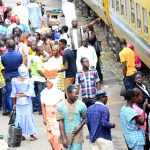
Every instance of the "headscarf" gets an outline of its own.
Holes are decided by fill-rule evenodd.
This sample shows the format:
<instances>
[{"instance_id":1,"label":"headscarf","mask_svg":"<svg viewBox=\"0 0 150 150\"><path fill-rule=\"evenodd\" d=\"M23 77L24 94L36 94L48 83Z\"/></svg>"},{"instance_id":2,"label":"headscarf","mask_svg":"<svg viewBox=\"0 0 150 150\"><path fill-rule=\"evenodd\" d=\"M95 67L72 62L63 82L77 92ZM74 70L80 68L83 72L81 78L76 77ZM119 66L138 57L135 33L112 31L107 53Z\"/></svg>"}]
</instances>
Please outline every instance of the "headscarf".
<instances>
[{"instance_id":1,"label":"headscarf","mask_svg":"<svg viewBox=\"0 0 150 150\"><path fill-rule=\"evenodd\" d=\"M59 45L53 45L52 50L59 50Z\"/></svg>"},{"instance_id":2,"label":"headscarf","mask_svg":"<svg viewBox=\"0 0 150 150\"><path fill-rule=\"evenodd\" d=\"M18 69L18 70L20 77L25 78L29 78L29 73L27 68L23 63Z\"/></svg>"}]
</instances>

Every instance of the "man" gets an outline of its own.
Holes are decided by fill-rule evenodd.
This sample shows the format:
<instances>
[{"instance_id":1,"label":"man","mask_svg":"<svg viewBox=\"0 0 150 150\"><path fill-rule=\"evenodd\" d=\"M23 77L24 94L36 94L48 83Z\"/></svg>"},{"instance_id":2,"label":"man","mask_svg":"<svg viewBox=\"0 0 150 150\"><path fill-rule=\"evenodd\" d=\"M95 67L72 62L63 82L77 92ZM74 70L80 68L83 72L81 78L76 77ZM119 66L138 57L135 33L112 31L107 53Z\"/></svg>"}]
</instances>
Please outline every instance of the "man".
<instances>
[{"instance_id":1,"label":"man","mask_svg":"<svg viewBox=\"0 0 150 150\"><path fill-rule=\"evenodd\" d=\"M69 35L71 39L72 50L76 51L80 46L81 48L81 40L83 37L83 28L88 25L80 26L78 26L78 21L75 19L73 19L72 22L72 26L69 30ZM92 25L93 25L101 19L99 18L96 19L89 24Z\"/></svg>"},{"instance_id":2,"label":"man","mask_svg":"<svg viewBox=\"0 0 150 150\"><path fill-rule=\"evenodd\" d=\"M30 65L32 79L34 80L34 85L36 96L37 97L33 98L33 110L36 111L38 110L39 115L43 114L42 113L41 107L40 94L43 89L44 89L45 85L45 77L43 67L43 63L40 57L40 55L44 55L43 54L42 48L37 46L38 47L35 47L36 54L32 56L31 61L30 59L31 64L30 62L31 67Z\"/></svg>"},{"instance_id":3,"label":"man","mask_svg":"<svg viewBox=\"0 0 150 150\"><path fill-rule=\"evenodd\" d=\"M18 69L19 67L22 63L22 56L19 52L15 51L15 41L13 40L8 40L7 43L7 47L8 51L4 54L3 54L1 58L2 62L2 66L3 65L5 69L4 70L4 75L6 83L6 85L4 89L3 106L3 115L9 115L13 108L13 100L14 99L10 98L11 89L12 89L11 83L11 79L15 77L19 76Z\"/></svg>"},{"instance_id":4,"label":"man","mask_svg":"<svg viewBox=\"0 0 150 150\"><path fill-rule=\"evenodd\" d=\"M64 4L63 5L63 12L65 16L65 24L70 28L72 25L72 20L75 19L76 19L76 15L75 6L73 2L73 0L69 0Z\"/></svg>"},{"instance_id":5,"label":"man","mask_svg":"<svg viewBox=\"0 0 150 150\"><path fill-rule=\"evenodd\" d=\"M41 10L40 6L36 3L35 4L35 0L30 0L30 3L27 5L29 13L29 17L31 30L33 32L35 32L39 30L41 26L42 16Z\"/></svg>"},{"instance_id":6,"label":"man","mask_svg":"<svg viewBox=\"0 0 150 150\"><path fill-rule=\"evenodd\" d=\"M125 39L121 39L120 41L120 45L121 43L123 50L119 53L121 64L122 62L122 68L124 79L123 78L124 85L126 89L126 90L131 89L133 89L135 87L134 74L137 71L135 65L136 67L135 61L136 63L135 58L135 54L131 49L127 47L127 43L126 43Z\"/></svg>"},{"instance_id":7,"label":"man","mask_svg":"<svg viewBox=\"0 0 150 150\"><path fill-rule=\"evenodd\" d=\"M77 84L80 89L81 87L81 92L82 100L85 104L88 107L94 104L95 102L95 95L96 89L99 90L100 90L101 86L100 83L100 79L99 79L97 71L94 69L90 69L89 66L89 60L87 58L83 57L82 59L81 57L81 62L83 70L78 72L77 71L76 77L76 81L75 79L76 86Z\"/></svg>"},{"instance_id":8,"label":"man","mask_svg":"<svg viewBox=\"0 0 150 150\"><path fill-rule=\"evenodd\" d=\"M78 100L77 101L78 95L78 89L76 85L72 85L67 88L67 100L60 102L57 107L58 114L57 115L57 120L59 121L59 125L61 136L62 143L65 149L68 150L82 150L83 134L83 133L82 129L85 123L85 118L87 109L84 103Z\"/></svg>"},{"instance_id":9,"label":"man","mask_svg":"<svg viewBox=\"0 0 150 150\"><path fill-rule=\"evenodd\" d=\"M75 56L72 50L66 48L67 46L67 41L65 39L61 39L60 41L59 39L59 44L60 50L63 50L64 51L63 60L64 67L62 69L58 70L58 72L62 72L65 71L65 78L64 82L65 86L65 92L67 89L67 87L74 83L75 78L76 74L76 61Z\"/></svg>"},{"instance_id":10,"label":"man","mask_svg":"<svg viewBox=\"0 0 150 150\"><path fill-rule=\"evenodd\" d=\"M17 15L20 20L20 24L25 24L27 27L29 24L29 14L28 9L24 6L22 4L22 0L18 0L16 1L17 5L18 6L14 7L14 9L12 11L16 17Z\"/></svg>"},{"instance_id":11,"label":"man","mask_svg":"<svg viewBox=\"0 0 150 150\"><path fill-rule=\"evenodd\" d=\"M98 90L96 93L96 98L97 100L95 104L89 107L87 112L86 121L87 126L90 133L90 138L91 146L92 150L113 150L113 145L111 136L111 132L110 130L115 127L115 125L114 123L110 123L109 120L110 117L108 107L107 109L106 104L108 99L107 96L108 96L106 92L103 90Z\"/></svg>"},{"instance_id":12,"label":"man","mask_svg":"<svg viewBox=\"0 0 150 150\"><path fill-rule=\"evenodd\" d=\"M94 47L89 45L88 44L88 40L86 38L82 38L82 45L77 51L77 60L76 58L77 71L81 71L82 70L82 66L80 62L81 58L84 57L85 57L89 60L90 68L92 68L96 69L96 65L98 60L97 59L96 53Z\"/></svg>"}]
</instances>

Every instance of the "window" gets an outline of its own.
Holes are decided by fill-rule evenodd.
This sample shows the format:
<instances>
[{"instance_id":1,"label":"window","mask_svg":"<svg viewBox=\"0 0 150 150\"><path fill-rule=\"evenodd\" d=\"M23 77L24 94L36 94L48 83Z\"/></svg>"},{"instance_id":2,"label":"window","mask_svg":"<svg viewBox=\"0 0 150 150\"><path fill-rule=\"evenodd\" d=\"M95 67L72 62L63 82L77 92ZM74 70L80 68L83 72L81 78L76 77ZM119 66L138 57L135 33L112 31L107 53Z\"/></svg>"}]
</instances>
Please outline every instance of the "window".
<instances>
[{"instance_id":1,"label":"window","mask_svg":"<svg viewBox=\"0 0 150 150\"><path fill-rule=\"evenodd\" d=\"M121 15L124 15L124 0L120 0L121 11Z\"/></svg>"},{"instance_id":2,"label":"window","mask_svg":"<svg viewBox=\"0 0 150 150\"><path fill-rule=\"evenodd\" d=\"M116 0L116 11L119 11L119 0Z\"/></svg>"},{"instance_id":3,"label":"window","mask_svg":"<svg viewBox=\"0 0 150 150\"><path fill-rule=\"evenodd\" d=\"M140 6L137 2L136 5L136 13L137 23L137 27L140 31L141 29L141 19Z\"/></svg>"},{"instance_id":4,"label":"window","mask_svg":"<svg viewBox=\"0 0 150 150\"><path fill-rule=\"evenodd\" d=\"M131 12L131 21L134 25L135 23L135 13L134 0L130 0Z\"/></svg>"},{"instance_id":5,"label":"window","mask_svg":"<svg viewBox=\"0 0 150 150\"><path fill-rule=\"evenodd\" d=\"M126 16L125 16L128 22L130 22L130 17L129 4L129 0L125 0L125 8Z\"/></svg>"},{"instance_id":6,"label":"window","mask_svg":"<svg viewBox=\"0 0 150 150\"><path fill-rule=\"evenodd\" d=\"M112 0L112 8L115 8L115 0Z\"/></svg>"},{"instance_id":7,"label":"window","mask_svg":"<svg viewBox=\"0 0 150 150\"><path fill-rule=\"evenodd\" d=\"M146 35L147 37L148 33L148 21L147 10L144 8L142 8L143 18L144 31L144 35Z\"/></svg>"}]
</instances>

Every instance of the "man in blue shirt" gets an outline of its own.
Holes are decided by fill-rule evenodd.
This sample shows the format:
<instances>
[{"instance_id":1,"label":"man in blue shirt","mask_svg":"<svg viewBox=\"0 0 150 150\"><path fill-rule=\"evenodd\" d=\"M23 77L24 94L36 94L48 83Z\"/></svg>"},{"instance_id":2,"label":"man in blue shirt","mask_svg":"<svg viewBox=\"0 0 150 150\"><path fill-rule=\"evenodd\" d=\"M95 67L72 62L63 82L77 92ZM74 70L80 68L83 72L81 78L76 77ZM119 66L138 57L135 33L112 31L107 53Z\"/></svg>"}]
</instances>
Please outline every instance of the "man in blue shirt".
<instances>
[{"instance_id":1,"label":"man in blue shirt","mask_svg":"<svg viewBox=\"0 0 150 150\"><path fill-rule=\"evenodd\" d=\"M16 51L15 50L15 44L14 40L8 40L7 45L7 47L8 51L4 54L2 55L1 60L3 65L5 69L4 70L4 76L6 81L6 85L4 89L3 106L3 115L7 115L12 111L13 107L13 100L14 99L10 98L11 88L12 90L11 83L11 79L15 77L19 76L18 69L19 67L22 63L22 55Z\"/></svg>"},{"instance_id":2,"label":"man in blue shirt","mask_svg":"<svg viewBox=\"0 0 150 150\"><path fill-rule=\"evenodd\" d=\"M109 118L110 116L108 108L107 109L106 104L108 99L107 96L108 96L106 92L103 90L98 90L96 93L96 99L97 99L96 103L89 107L87 113L86 122L88 129L90 133L90 138L91 146L92 150L100 150L98 149L105 150L113 150L113 145L111 136L111 132L110 130L111 128L115 128L115 124L109 122Z\"/></svg>"}]
</instances>

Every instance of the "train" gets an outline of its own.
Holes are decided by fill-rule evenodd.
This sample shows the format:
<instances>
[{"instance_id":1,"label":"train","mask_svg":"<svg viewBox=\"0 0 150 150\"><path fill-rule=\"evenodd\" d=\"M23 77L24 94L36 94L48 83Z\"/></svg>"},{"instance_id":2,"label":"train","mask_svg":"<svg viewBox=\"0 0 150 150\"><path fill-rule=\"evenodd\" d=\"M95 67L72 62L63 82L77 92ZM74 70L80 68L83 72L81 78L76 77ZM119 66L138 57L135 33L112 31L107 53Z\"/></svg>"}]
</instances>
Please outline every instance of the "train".
<instances>
[{"instance_id":1,"label":"train","mask_svg":"<svg viewBox=\"0 0 150 150\"><path fill-rule=\"evenodd\" d=\"M107 41L111 48L116 54L116 58L120 59L119 58L120 47L119 40L121 38L125 38L128 43L132 43L135 47L135 50L139 56L143 64L143 67L147 68L146 69L147 73L149 72L150 74L150 0L76 0L76 2L79 6L81 10L89 10L89 8L93 11L104 21L107 33L106 38L107 36Z\"/></svg>"}]
</instances>

